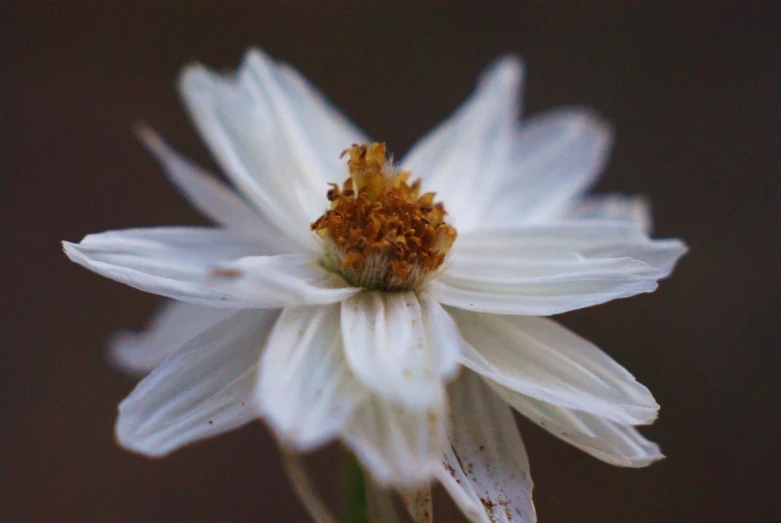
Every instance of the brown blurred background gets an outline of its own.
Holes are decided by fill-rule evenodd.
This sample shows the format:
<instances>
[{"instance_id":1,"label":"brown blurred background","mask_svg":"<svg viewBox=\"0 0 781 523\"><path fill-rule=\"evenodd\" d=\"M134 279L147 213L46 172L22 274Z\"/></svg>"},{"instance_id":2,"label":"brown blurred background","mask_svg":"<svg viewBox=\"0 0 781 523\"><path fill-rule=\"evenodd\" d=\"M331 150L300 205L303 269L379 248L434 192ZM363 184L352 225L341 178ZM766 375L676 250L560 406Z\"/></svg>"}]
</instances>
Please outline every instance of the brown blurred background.
<instances>
[{"instance_id":1,"label":"brown blurred background","mask_svg":"<svg viewBox=\"0 0 781 523\"><path fill-rule=\"evenodd\" d=\"M153 462L124 452L111 439L116 406L134 383L107 366L103 344L113 329L143 326L157 299L96 276L66 261L58 241L118 227L203 223L166 181L130 132L135 122L148 121L182 151L212 166L177 100L173 85L180 66L195 59L219 68L234 68L247 46L258 45L298 68L373 136L385 140L398 156L469 94L478 72L497 55L508 51L523 55L530 70L525 102L529 113L569 102L594 106L616 125L617 139L613 159L598 189L650 195L654 205L657 236L680 236L690 243L691 253L657 293L569 314L561 320L609 351L651 388L662 406L661 418L645 432L660 443L669 459L643 470L615 469L569 447L524 420L519 420L531 459L537 506L541 522L781 522L779 506L779 282L779 195L781 187L781 12L773 2L738 4L659 2L639 4L480 2L58 2L4 1L0 7L0 149L2 224L2 350L0 354L0 522L307 522L281 472L278 454L261 423ZM338 453L315 456L313 464L328 496L338 496ZM441 521L459 521L445 501Z\"/></svg>"}]
</instances>

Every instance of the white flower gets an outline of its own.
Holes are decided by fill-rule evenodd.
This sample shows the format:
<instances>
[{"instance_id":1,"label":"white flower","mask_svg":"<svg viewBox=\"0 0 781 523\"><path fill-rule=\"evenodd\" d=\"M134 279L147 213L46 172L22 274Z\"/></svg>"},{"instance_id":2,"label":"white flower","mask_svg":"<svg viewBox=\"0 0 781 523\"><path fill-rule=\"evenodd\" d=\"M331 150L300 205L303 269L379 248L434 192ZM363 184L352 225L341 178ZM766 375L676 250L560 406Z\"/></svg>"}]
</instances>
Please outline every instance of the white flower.
<instances>
[{"instance_id":1,"label":"white flower","mask_svg":"<svg viewBox=\"0 0 781 523\"><path fill-rule=\"evenodd\" d=\"M124 368L141 373L154 369L121 404L115 433L122 446L148 456L162 456L186 444L233 429L261 416L290 451L306 451L338 438L353 450L376 484L402 490L418 522L430 518L429 480L439 479L472 521L534 521L528 461L508 404L560 438L611 464L638 467L661 458L660 450L632 427L653 422L659 409L650 392L600 349L544 317L654 290L686 249L679 240L650 240L648 207L642 199L617 196L584 197L603 167L611 140L607 125L587 110L566 107L518 124L522 64L506 57L487 69L474 93L454 115L428 134L394 167L385 161L384 144L362 145L370 141L321 97L296 71L252 50L234 77L220 76L199 65L188 67L179 86L195 124L239 193L181 157L148 129L140 133L185 197L219 226L135 229L88 235L80 244L63 243L70 259L106 277L170 298L146 334L123 334L113 343L112 356ZM437 198L417 192L416 179ZM349 172L340 156L349 152Z\"/></svg>"}]
</instances>

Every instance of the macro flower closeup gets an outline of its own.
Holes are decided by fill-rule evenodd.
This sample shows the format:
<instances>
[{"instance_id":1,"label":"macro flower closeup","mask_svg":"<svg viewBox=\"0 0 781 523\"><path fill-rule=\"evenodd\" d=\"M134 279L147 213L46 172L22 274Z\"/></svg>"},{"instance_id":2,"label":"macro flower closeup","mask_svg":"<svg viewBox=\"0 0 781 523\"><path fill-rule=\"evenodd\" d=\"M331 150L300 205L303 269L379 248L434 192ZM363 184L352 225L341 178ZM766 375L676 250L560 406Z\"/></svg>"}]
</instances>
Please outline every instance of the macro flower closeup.
<instances>
[{"instance_id":1,"label":"macro flower closeup","mask_svg":"<svg viewBox=\"0 0 781 523\"><path fill-rule=\"evenodd\" d=\"M237 428L255 419L265 420L287 452L306 452L338 439L356 455L379 496L399 491L415 521L432 521L430 483L439 481L471 522L534 522L529 464L512 412L513 408L553 434L605 462L639 468L663 457L658 448L633 427L654 422L659 408L649 390L599 348L546 317L654 290L686 249L681 240L651 240L649 207L642 198L613 195L587 196L607 160L612 135L606 123L587 109L563 108L521 121L519 99L524 71L519 59L506 56L488 68L465 103L394 164L384 143L368 139L295 71L258 51L250 51L235 75L223 76L197 64L184 69L179 86L192 119L232 187L180 156L147 127L139 132L172 181L215 226L132 229L88 235L79 244L64 242L65 253L79 265L135 288L170 298L144 333L122 333L112 341L111 356L122 368L146 376L120 405L115 435L122 446L147 456L163 456L187 444Z\"/></svg>"}]
</instances>

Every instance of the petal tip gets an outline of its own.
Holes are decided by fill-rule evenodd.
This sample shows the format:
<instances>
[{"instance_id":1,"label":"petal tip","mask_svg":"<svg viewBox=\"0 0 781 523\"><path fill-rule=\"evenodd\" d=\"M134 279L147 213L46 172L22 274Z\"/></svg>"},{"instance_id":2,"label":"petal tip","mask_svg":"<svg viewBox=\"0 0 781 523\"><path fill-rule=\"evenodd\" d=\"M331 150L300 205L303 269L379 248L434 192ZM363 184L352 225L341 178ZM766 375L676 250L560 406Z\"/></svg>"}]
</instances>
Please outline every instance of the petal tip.
<instances>
[{"instance_id":1,"label":"petal tip","mask_svg":"<svg viewBox=\"0 0 781 523\"><path fill-rule=\"evenodd\" d=\"M565 128L574 137L579 137L589 132L598 143L605 147L612 143L613 139L613 128L609 121L600 113L591 107L574 105L561 107L549 110L545 114L540 120L547 119L553 120L560 126Z\"/></svg>"},{"instance_id":2,"label":"petal tip","mask_svg":"<svg viewBox=\"0 0 781 523\"><path fill-rule=\"evenodd\" d=\"M178 86L180 93L186 98L199 95L202 97L204 92L210 92L216 89L217 78L222 78L204 65L198 62L193 62L182 69L178 78Z\"/></svg>"},{"instance_id":3,"label":"petal tip","mask_svg":"<svg viewBox=\"0 0 781 523\"><path fill-rule=\"evenodd\" d=\"M652 398L652 404L639 404L628 406L625 410L628 419L624 421L636 426L652 425L658 418L660 407Z\"/></svg>"},{"instance_id":4,"label":"petal tip","mask_svg":"<svg viewBox=\"0 0 781 523\"><path fill-rule=\"evenodd\" d=\"M66 241L62 241L61 243L63 251L66 255L71 261L80 265L86 265L87 261L86 257L80 248L80 244L75 243Z\"/></svg>"},{"instance_id":5,"label":"petal tip","mask_svg":"<svg viewBox=\"0 0 781 523\"><path fill-rule=\"evenodd\" d=\"M160 135L150 126L144 122L139 122L134 125L133 132L147 151L159 162L165 167L167 164L172 163L175 153ZM167 173L170 169L164 169Z\"/></svg>"},{"instance_id":6,"label":"petal tip","mask_svg":"<svg viewBox=\"0 0 781 523\"><path fill-rule=\"evenodd\" d=\"M520 56L512 53L501 55L486 67L485 71L481 74L480 81L484 81L496 75L501 75L509 79L517 80L524 76L525 72L525 64Z\"/></svg>"},{"instance_id":7,"label":"petal tip","mask_svg":"<svg viewBox=\"0 0 781 523\"><path fill-rule=\"evenodd\" d=\"M271 60L271 56L262 49L256 46L252 46L245 53L242 59L243 63L254 61L264 61Z\"/></svg>"},{"instance_id":8,"label":"petal tip","mask_svg":"<svg viewBox=\"0 0 781 523\"><path fill-rule=\"evenodd\" d=\"M137 431L124 420L121 413L121 411L115 425L114 438L117 444L126 450L139 455L150 458L162 458L169 454L173 450L164 446L154 446L143 440L143 438L138 438L136 434Z\"/></svg>"},{"instance_id":9,"label":"petal tip","mask_svg":"<svg viewBox=\"0 0 781 523\"><path fill-rule=\"evenodd\" d=\"M179 80L180 84L190 83L197 80L207 73L207 68L201 62L191 62L182 68L179 75Z\"/></svg>"},{"instance_id":10,"label":"petal tip","mask_svg":"<svg viewBox=\"0 0 781 523\"><path fill-rule=\"evenodd\" d=\"M137 122L133 127L133 131L137 138L149 149L153 152L163 149L165 144L159 134L153 130L151 126L144 122Z\"/></svg>"}]
</instances>

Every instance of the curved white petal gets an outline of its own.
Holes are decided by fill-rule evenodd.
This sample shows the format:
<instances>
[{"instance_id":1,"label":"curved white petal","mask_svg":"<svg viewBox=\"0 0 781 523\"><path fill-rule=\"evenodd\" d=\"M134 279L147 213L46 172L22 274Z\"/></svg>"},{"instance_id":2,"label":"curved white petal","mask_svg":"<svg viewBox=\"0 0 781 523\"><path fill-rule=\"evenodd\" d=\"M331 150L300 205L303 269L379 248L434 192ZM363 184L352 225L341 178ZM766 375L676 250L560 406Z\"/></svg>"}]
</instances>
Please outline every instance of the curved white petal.
<instances>
[{"instance_id":1,"label":"curved white petal","mask_svg":"<svg viewBox=\"0 0 781 523\"><path fill-rule=\"evenodd\" d=\"M688 247L684 242L678 239L670 239L652 240L647 238L628 245L606 246L602 248L593 250L590 254L594 256L607 257L626 256L646 263L654 268L654 279L662 279L668 277L672 272L679 259L688 252Z\"/></svg>"},{"instance_id":2,"label":"curved white petal","mask_svg":"<svg viewBox=\"0 0 781 523\"><path fill-rule=\"evenodd\" d=\"M325 306L285 308L280 315L268 339L261 363L257 392L258 403L265 418L286 446L298 452L312 449L326 443L338 434L355 408L367 395L367 390L354 379L344 358L339 319L339 304Z\"/></svg>"},{"instance_id":3,"label":"curved white petal","mask_svg":"<svg viewBox=\"0 0 781 523\"><path fill-rule=\"evenodd\" d=\"M648 276L659 280L669 275L678 259L687 251L686 245L678 239L651 239L635 222L627 220L599 219L584 220L575 218L549 221L545 223L486 229L461 234L454 245L451 255L483 259L489 259L501 252L503 256L524 259L546 258L550 261L569 258L575 255L591 259L606 258L630 258L646 263L654 269Z\"/></svg>"},{"instance_id":4,"label":"curved white petal","mask_svg":"<svg viewBox=\"0 0 781 523\"><path fill-rule=\"evenodd\" d=\"M532 498L533 483L530 474L528 458L510 408L473 373L466 372L450 387L451 411L451 421L448 433L448 443L443 450L443 461L437 475L441 482L470 521L477 523L530 523L537 520Z\"/></svg>"},{"instance_id":5,"label":"curved white petal","mask_svg":"<svg viewBox=\"0 0 781 523\"><path fill-rule=\"evenodd\" d=\"M529 224L521 226L479 230L460 235L453 247L452 256L478 260L492 257L498 253L509 259L550 261L569 260L579 257L591 259L608 258L632 258L650 264L656 271L652 277L661 278L671 257L679 256L685 252L685 247L680 240L672 239L655 240L648 237L635 222L627 220L569 219L552 221L544 224Z\"/></svg>"},{"instance_id":6,"label":"curved white petal","mask_svg":"<svg viewBox=\"0 0 781 523\"><path fill-rule=\"evenodd\" d=\"M156 133L150 127L142 126L138 131L138 135L146 146L161 164L168 178L202 214L216 223L232 229L253 238L264 247L263 254L290 252L298 246L289 240L281 231L247 204L233 189L220 182L217 178L176 152Z\"/></svg>"},{"instance_id":7,"label":"curved white petal","mask_svg":"<svg viewBox=\"0 0 781 523\"><path fill-rule=\"evenodd\" d=\"M341 183L347 175L346 163L340 158L341 152L353 144L367 142L368 138L336 108L311 84L297 71L287 64L275 61L258 48L248 52L238 78L256 102L266 105L269 111L267 117L274 121L275 131L280 137L280 143L287 148L289 156L296 163L297 171L303 174L321 197L327 191L329 182Z\"/></svg>"},{"instance_id":8,"label":"curved white petal","mask_svg":"<svg viewBox=\"0 0 781 523\"><path fill-rule=\"evenodd\" d=\"M470 313L457 310L449 310L456 321L467 344L463 344L462 363L476 372L519 393L569 408L581 410L624 424L644 424L653 422L659 408L648 389L636 381L632 375L599 348L553 321L543 318Z\"/></svg>"},{"instance_id":9,"label":"curved white petal","mask_svg":"<svg viewBox=\"0 0 781 523\"><path fill-rule=\"evenodd\" d=\"M429 346L435 358L434 368L441 378L447 380L453 377L460 369L460 351L461 337L456 323L440 304L425 293L421 293L417 296L421 307L422 318Z\"/></svg>"},{"instance_id":10,"label":"curved white petal","mask_svg":"<svg viewBox=\"0 0 781 523\"><path fill-rule=\"evenodd\" d=\"M556 436L578 448L612 465L628 467L643 467L664 458L657 444L648 440L633 427L617 423L585 412L569 409L520 394L508 388L489 381L489 385L506 401L522 414Z\"/></svg>"},{"instance_id":11,"label":"curved white petal","mask_svg":"<svg viewBox=\"0 0 781 523\"><path fill-rule=\"evenodd\" d=\"M326 270L316 261L309 256L289 255L247 257L234 261L217 263L212 272L214 279L210 281L210 285L238 300L259 308L278 308L305 305L322 305L340 302L362 291L362 289L350 286L342 277ZM217 283L216 279L223 280Z\"/></svg>"},{"instance_id":12,"label":"curved white petal","mask_svg":"<svg viewBox=\"0 0 781 523\"><path fill-rule=\"evenodd\" d=\"M354 143L366 141L365 137L296 72L284 64L278 64L259 50L251 50L246 55L234 78L222 77L199 65L189 67L182 75L180 89L195 124L226 172L269 219L304 247L315 248L308 225L327 208L327 182L340 181L346 176L346 168L339 158L340 152Z\"/></svg>"},{"instance_id":13,"label":"curved white petal","mask_svg":"<svg viewBox=\"0 0 781 523\"><path fill-rule=\"evenodd\" d=\"M413 409L396 405L375 394L357 408L345 429L344 440L353 451L374 480L382 485L400 488L414 488L432 479L435 470L439 465L440 449L445 440L446 434L445 426L446 406L444 396L439 404L430 406L425 409Z\"/></svg>"},{"instance_id":14,"label":"curved white petal","mask_svg":"<svg viewBox=\"0 0 781 523\"><path fill-rule=\"evenodd\" d=\"M629 280L612 280L534 284L522 284L511 286L477 286L467 281L441 278L428 284L428 292L439 302L453 307L481 313L547 316L601 304L610 301L643 293L653 292L657 287L656 281L647 279Z\"/></svg>"},{"instance_id":15,"label":"curved white petal","mask_svg":"<svg viewBox=\"0 0 781 523\"><path fill-rule=\"evenodd\" d=\"M155 313L148 327L141 332L122 331L115 333L109 342L108 355L113 364L128 374L142 376L150 372L168 356L176 351L185 343L204 331L236 313L235 309L216 308L200 306L173 300L165 300Z\"/></svg>"},{"instance_id":16,"label":"curved white petal","mask_svg":"<svg viewBox=\"0 0 781 523\"><path fill-rule=\"evenodd\" d=\"M505 164L505 171L491 187L491 201L480 215L480 225L490 226L496 224L510 225L544 221L563 214L593 185L604 167L612 140L611 130L603 120L589 110L577 108L561 108L526 120L512 147L512 155Z\"/></svg>"},{"instance_id":17,"label":"curved white petal","mask_svg":"<svg viewBox=\"0 0 781 523\"><path fill-rule=\"evenodd\" d=\"M629 196L617 194L605 194L587 197L566 213L563 218L582 220L611 221L626 222L634 225L645 234L650 234L652 227L652 219L649 199L642 196Z\"/></svg>"},{"instance_id":18,"label":"curved white petal","mask_svg":"<svg viewBox=\"0 0 781 523\"><path fill-rule=\"evenodd\" d=\"M424 190L436 192L438 199L444 203L455 226L460 230L469 230L479 222L493 192L497 177L502 175L513 144L518 116L519 97L524 69L519 59L509 56L499 60L484 72L475 91L456 112L417 143L400 163L401 167L423 179Z\"/></svg>"},{"instance_id":19,"label":"curved white petal","mask_svg":"<svg viewBox=\"0 0 781 523\"><path fill-rule=\"evenodd\" d=\"M280 146L276 123L269 115L269 107L252 98L243 85L234 79L224 78L196 64L185 70L180 81L180 89L194 123L222 168L247 198L277 227L303 248L314 249L315 243L308 226L314 213L321 212L327 205L323 194L319 200L315 187L297 170L286 149Z\"/></svg>"},{"instance_id":20,"label":"curved white petal","mask_svg":"<svg viewBox=\"0 0 781 523\"><path fill-rule=\"evenodd\" d=\"M223 229L172 227L149 229L134 229L89 235L79 244L64 243L65 253L75 262L100 274L144 291L200 305L230 308L280 308L289 306L338 302L358 292L338 276L323 269L308 255L248 256L257 252L258 246Z\"/></svg>"},{"instance_id":21,"label":"curved white petal","mask_svg":"<svg viewBox=\"0 0 781 523\"><path fill-rule=\"evenodd\" d=\"M120 405L115 431L118 442L127 449L152 457L163 456L186 444L223 433L246 424L257 416L250 403L256 379L256 367L265 336L276 316L276 312L264 311L241 311L197 336L164 361L140 383Z\"/></svg>"},{"instance_id":22,"label":"curved white petal","mask_svg":"<svg viewBox=\"0 0 781 523\"><path fill-rule=\"evenodd\" d=\"M569 220L507 228L472 231L459 236L448 259L448 266L429 286L429 292L442 303L470 310L500 314L551 315L655 290L657 280L668 275L679 257L687 251L685 245L678 240L650 240L634 223L608 220Z\"/></svg>"},{"instance_id":23,"label":"curved white petal","mask_svg":"<svg viewBox=\"0 0 781 523\"><path fill-rule=\"evenodd\" d=\"M357 295L343 302L341 312L341 322L346 358L356 377L369 389L403 406L420 409L440 403L444 392L444 387L439 353L434 349L441 344L434 344L429 338L420 303L413 292L383 292L369 291Z\"/></svg>"}]
</instances>

